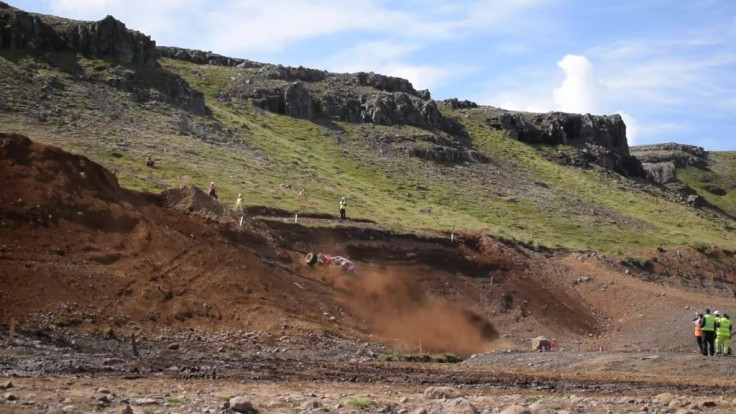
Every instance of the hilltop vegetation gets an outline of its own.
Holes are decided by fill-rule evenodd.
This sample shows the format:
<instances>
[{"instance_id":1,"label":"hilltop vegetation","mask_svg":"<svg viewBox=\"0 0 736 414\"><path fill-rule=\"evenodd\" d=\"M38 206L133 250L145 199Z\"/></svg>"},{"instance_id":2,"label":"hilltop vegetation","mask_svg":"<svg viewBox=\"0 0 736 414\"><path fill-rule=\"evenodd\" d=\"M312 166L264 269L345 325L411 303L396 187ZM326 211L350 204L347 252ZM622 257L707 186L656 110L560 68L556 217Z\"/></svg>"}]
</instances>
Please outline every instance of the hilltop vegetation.
<instances>
[{"instance_id":1,"label":"hilltop vegetation","mask_svg":"<svg viewBox=\"0 0 736 414\"><path fill-rule=\"evenodd\" d=\"M736 248L733 218L736 214L734 153L711 154L712 169L689 167L677 172L683 183L695 189L710 204L698 209L688 206L670 190L635 174L629 177L585 159L588 150L577 144L524 143L521 136L512 139L507 125L494 125L495 119L522 125L528 131L546 135L545 124L533 124L531 115L500 115L498 108L456 105L432 101L427 91L414 91L408 82L391 78L366 78L315 71L316 79L291 83L281 66L248 63L240 67L196 63L160 57L156 66L101 57L88 57L74 52L1 49L0 54L0 119L5 132L19 132L88 156L115 171L123 187L155 192L189 183L204 187L212 180L218 184L222 203L232 203L240 192L249 206L263 205L305 213L336 213L339 196L349 197L348 216L373 220L395 231L478 231L533 246L604 251L622 255L637 249L659 245L715 244L731 250ZM308 95L308 107L273 101L282 88L297 84L297 97ZM374 99L359 108L329 115L325 102L337 99L348 108L359 97ZM385 108L402 108L401 122L384 116ZM157 160L156 168L146 168L142 161L149 154ZM709 185L723 189L725 196L708 192ZM610 153L611 163L629 154ZM281 182L291 184L291 191L280 187ZM303 187L308 197L296 196Z\"/></svg>"}]
</instances>

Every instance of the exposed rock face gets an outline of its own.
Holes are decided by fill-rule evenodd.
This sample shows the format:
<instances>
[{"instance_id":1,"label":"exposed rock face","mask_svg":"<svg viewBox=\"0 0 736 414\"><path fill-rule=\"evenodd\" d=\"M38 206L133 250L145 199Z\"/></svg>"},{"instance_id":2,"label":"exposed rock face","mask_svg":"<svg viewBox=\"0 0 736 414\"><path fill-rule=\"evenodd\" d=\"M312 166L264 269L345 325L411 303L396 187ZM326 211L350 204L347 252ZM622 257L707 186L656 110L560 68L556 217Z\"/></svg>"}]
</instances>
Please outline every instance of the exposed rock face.
<instances>
[{"instance_id":1,"label":"exposed rock face","mask_svg":"<svg viewBox=\"0 0 736 414\"><path fill-rule=\"evenodd\" d=\"M483 163L488 161L487 157L475 150L468 148L457 141L438 135L427 134L423 135L403 136L390 137L383 135L379 140L384 146L389 145L398 151L414 157L436 162L463 163Z\"/></svg>"},{"instance_id":2,"label":"exposed rock face","mask_svg":"<svg viewBox=\"0 0 736 414\"><path fill-rule=\"evenodd\" d=\"M157 54L162 57L185 61L198 64L208 64L222 66L245 68L259 68L265 66L265 64L244 59L227 57L215 53L189 49L175 47L161 46L157 46Z\"/></svg>"},{"instance_id":3,"label":"exposed rock face","mask_svg":"<svg viewBox=\"0 0 736 414\"><path fill-rule=\"evenodd\" d=\"M372 73L360 72L350 76L357 78L357 83L362 86L367 86L384 91L391 92L404 92L418 97L418 92L414 89L412 84L408 80L401 78L388 76ZM427 99L429 99L427 90Z\"/></svg>"},{"instance_id":4,"label":"exposed rock face","mask_svg":"<svg viewBox=\"0 0 736 414\"><path fill-rule=\"evenodd\" d=\"M478 104L474 102L467 100L463 100L461 101L456 98L450 98L452 99L447 99L441 102L447 105L452 109L466 109L477 108Z\"/></svg>"},{"instance_id":5,"label":"exposed rock face","mask_svg":"<svg viewBox=\"0 0 736 414\"><path fill-rule=\"evenodd\" d=\"M661 184L668 184L678 182L675 170L676 168L675 163L670 161L671 162L649 163L641 163L646 173L649 180Z\"/></svg>"},{"instance_id":6,"label":"exposed rock face","mask_svg":"<svg viewBox=\"0 0 736 414\"><path fill-rule=\"evenodd\" d=\"M307 119L315 119L321 117L353 123L371 123L379 125L410 125L426 129L452 131L453 124L442 115L434 100L425 100L406 92L390 92L341 87L340 84L319 95L309 87L310 83L317 82L324 76L330 76L331 80L336 83L345 80L342 75L333 75L308 69L290 68L282 68L275 72L273 66L265 66L259 71L271 80L297 79L297 82L280 82L271 87L256 86L265 83L234 85L230 90L222 91L219 95L220 101L232 105L245 105L249 102L256 106L269 111ZM401 83L393 86L389 83L380 85L386 88L400 87ZM275 78L273 73L280 73ZM380 78L370 77L375 80Z\"/></svg>"},{"instance_id":7,"label":"exposed rock face","mask_svg":"<svg viewBox=\"0 0 736 414\"><path fill-rule=\"evenodd\" d=\"M675 168L683 168L688 166L692 166L698 168L705 168L707 164L707 152L701 147L671 143L663 144L641 146L631 147L632 154L642 161L642 164L647 176L651 181L671 187L675 186L674 190L687 195L693 191L689 188L685 189L679 187L685 187L677 180Z\"/></svg>"},{"instance_id":8,"label":"exposed rock face","mask_svg":"<svg viewBox=\"0 0 736 414\"><path fill-rule=\"evenodd\" d=\"M672 143L651 145L631 147L631 153L641 160L647 177L651 181L663 185L679 194L681 199L686 200L686 204L695 207L701 207L706 204L702 198L698 196L695 190L679 181L676 175L676 168L684 168L689 166L702 169L707 167L708 153L701 147ZM724 190L715 188L715 192L707 189L711 193L717 194Z\"/></svg>"},{"instance_id":9,"label":"exposed rock face","mask_svg":"<svg viewBox=\"0 0 736 414\"><path fill-rule=\"evenodd\" d=\"M312 118L314 111L313 101L308 89L300 82L294 82L287 86L284 91L284 113L291 116L308 119Z\"/></svg>"},{"instance_id":10,"label":"exposed rock face","mask_svg":"<svg viewBox=\"0 0 736 414\"><path fill-rule=\"evenodd\" d=\"M490 110L486 119L487 124L492 128L505 130L511 138L530 143L543 143L552 145L567 144L583 147L583 156L602 167L613 170L628 176L643 176L644 172L640 162L630 154L626 136L626 129L625 124L619 115L597 116L586 114L575 114L556 112L541 114L526 113L501 110ZM460 104L450 102L450 106Z\"/></svg>"},{"instance_id":11,"label":"exposed rock face","mask_svg":"<svg viewBox=\"0 0 736 414\"><path fill-rule=\"evenodd\" d=\"M56 19L53 24L49 21L50 17L29 13L10 7L5 4L0 4L0 48L78 52L88 57L95 58L112 58L128 63L155 65L157 56L155 42L140 32L128 30L124 24L110 16L98 22L85 22Z\"/></svg>"},{"instance_id":12,"label":"exposed rock face","mask_svg":"<svg viewBox=\"0 0 736 414\"><path fill-rule=\"evenodd\" d=\"M270 79L288 81L319 82L325 80L328 74L328 72L320 70L306 68L301 66L297 67L287 67L280 65L265 65L261 67L260 72L264 75L266 79Z\"/></svg>"},{"instance_id":13,"label":"exposed rock face","mask_svg":"<svg viewBox=\"0 0 736 414\"><path fill-rule=\"evenodd\" d=\"M154 41L140 32L128 30L124 24L110 16L98 22L83 22L24 12L0 2L0 46L4 48L61 53L80 53L89 58L110 58L137 66L133 69L111 66L99 71L84 73L84 68L74 75L79 79L92 83L102 83L127 93L131 101L139 103L150 102L164 102L181 108L194 114L203 115L208 113L203 94L194 90L182 78L159 67L156 62L158 54Z\"/></svg>"},{"instance_id":14,"label":"exposed rock face","mask_svg":"<svg viewBox=\"0 0 736 414\"><path fill-rule=\"evenodd\" d=\"M701 147L672 143L652 145L636 146L631 148L631 153L644 163L653 164L671 162L678 168L683 168L687 166L692 166L698 168L706 168L708 153Z\"/></svg>"}]
</instances>

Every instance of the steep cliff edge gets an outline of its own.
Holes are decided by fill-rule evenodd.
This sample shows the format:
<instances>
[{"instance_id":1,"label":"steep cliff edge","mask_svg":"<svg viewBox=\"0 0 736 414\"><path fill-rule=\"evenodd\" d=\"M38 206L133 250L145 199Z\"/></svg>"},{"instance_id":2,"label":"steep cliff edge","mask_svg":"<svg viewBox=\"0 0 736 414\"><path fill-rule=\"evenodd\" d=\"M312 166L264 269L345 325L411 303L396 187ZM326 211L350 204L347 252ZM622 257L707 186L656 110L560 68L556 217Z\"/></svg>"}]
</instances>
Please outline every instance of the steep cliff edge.
<instances>
[{"instance_id":1,"label":"steep cliff edge","mask_svg":"<svg viewBox=\"0 0 736 414\"><path fill-rule=\"evenodd\" d=\"M113 58L122 62L149 65L155 65L157 56L155 41L143 33L127 29L125 24L109 16L98 22L84 22L25 12L0 1L0 47L10 49L23 49L45 51L74 51L92 58Z\"/></svg>"},{"instance_id":2,"label":"steep cliff edge","mask_svg":"<svg viewBox=\"0 0 736 414\"><path fill-rule=\"evenodd\" d=\"M192 89L182 78L163 69L157 64L158 54L155 42L147 35L127 28L123 23L110 16L96 22L77 21L22 11L0 2L0 49L36 54L52 66L61 66L79 82L88 82L94 84L104 83L128 94L131 101L137 103L154 103L163 101L197 115L208 115L203 93ZM106 64L100 64L88 71L79 63L78 53L88 59L109 59ZM54 83L59 85L58 78ZM13 95L24 93L19 91ZM69 64L73 60L77 62Z\"/></svg>"}]
</instances>

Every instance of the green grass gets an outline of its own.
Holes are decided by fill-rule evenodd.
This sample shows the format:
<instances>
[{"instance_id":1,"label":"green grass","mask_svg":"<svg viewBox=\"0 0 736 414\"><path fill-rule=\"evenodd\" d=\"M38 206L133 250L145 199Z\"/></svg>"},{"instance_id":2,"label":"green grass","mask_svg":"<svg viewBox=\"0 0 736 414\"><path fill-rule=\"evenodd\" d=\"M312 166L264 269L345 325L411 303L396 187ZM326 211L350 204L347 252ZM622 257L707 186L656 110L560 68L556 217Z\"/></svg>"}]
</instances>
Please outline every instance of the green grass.
<instances>
[{"instance_id":1,"label":"green grass","mask_svg":"<svg viewBox=\"0 0 736 414\"><path fill-rule=\"evenodd\" d=\"M368 397L352 397L344 402L344 405L355 409L359 409L364 410L370 408L374 403L372 399Z\"/></svg>"},{"instance_id":2,"label":"green grass","mask_svg":"<svg viewBox=\"0 0 736 414\"><path fill-rule=\"evenodd\" d=\"M488 164L448 165L400 156L380 156L372 145L375 138L384 134L416 135L428 133L415 127L361 126L338 122L320 123L269 113L242 103L228 107L216 98L234 82L257 75L257 69L244 70L162 59L162 70L132 68L111 62L61 54L57 68L28 54L2 50L0 54L0 92L17 111L0 113L0 123L5 131L19 132L85 155L115 171L122 186L137 190L156 192L189 183L203 188L215 180L222 203L233 205L237 194L242 192L246 206L265 205L303 213L337 213L338 199L348 196L348 217L373 219L383 227L396 232L473 231L534 248L591 249L623 256L638 250L663 244L669 246L699 243L736 249L736 236L718 219L667 199L660 189L648 185L637 186L621 176L603 176L598 169L583 170L561 166L548 159L554 151L574 151L568 147L529 146L484 125L483 109L470 110L467 117L459 117L470 135L469 143L490 159ZM212 117L199 117L172 106L132 103L124 91L75 80L70 72L81 72L100 80L134 71L142 86L178 73L195 89L204 93ZM677 175L725 212L736 212L736 155L715 153L717 164L713 172L680 170ZM41 85L55 75L66 86L60 94L47 96L43 102L44 120L23 102L33 100L37 92L3 80L18 78L24 72ZM704 183L702 174L712 174L704 179L730 192L725 196L705 195L696 184ZM158 161L155 169L145 167L143 161L149 153ZM296 196L301 187L307 191L307 199ZM442 110L449 116L460 116L460 111ZM281 189L281 182L292 184L292 190ZM321 83L309 87L323 88Z\"/></svg>"},{"instance_id":3,"label":"green grass","mask_svg":"<svg viewBox=\"0 0 736 414\"><path fill-rule=\"evenodd\" d=\"M736 152L711 152L711 165L705 170L692 167L677 170L677 176L679 180L693 188L711 204L719 208L734 217L736 217ZM712 193L709 189L716 187L726 191L726 195L717 195Z\"/></svg>"},{"instance_id":4,"label":"green grass","mask_svg":"<svg viewBox=\"0 0 736 414\"><path fill-rule=\"evenodd\" d=\"M171 405L177 406L183 404L184 402L185 401L180 398L172 397L167 399L167 403Z\"/></svg>"}]
</instances>

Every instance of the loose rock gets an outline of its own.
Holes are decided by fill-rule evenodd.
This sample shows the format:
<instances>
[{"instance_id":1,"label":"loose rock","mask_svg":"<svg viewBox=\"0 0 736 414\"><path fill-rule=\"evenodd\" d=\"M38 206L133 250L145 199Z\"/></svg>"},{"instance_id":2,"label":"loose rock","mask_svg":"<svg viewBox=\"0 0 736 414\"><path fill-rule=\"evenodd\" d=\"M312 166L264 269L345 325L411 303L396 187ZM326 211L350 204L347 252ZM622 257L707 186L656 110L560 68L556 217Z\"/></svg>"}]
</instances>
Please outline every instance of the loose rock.
<instances>
[{"instance_id":1,"label":"loose rock","mask_svg":"<svg viewBox=\"0 0 736 414\"><path fill-rule=\"evenodd\" d=\"M231 410L242 413L247 413L249 414L254 413L258 413L257 412L249 401L245 397L239 396L241 397L235 397L230 399L229 402Z\"/></svg>"},{"instance_id":2,"label":"loose rock","mask_svg":"<svg viewBox=\"0 0 736 414\"><path fill-rule=\"evenodd\" d=\"M428 400L437 399L451 399L461 397L462 393L458 389L451 387L428 387L424 392L424 398Z\"/></svg>"},{"instance_id":3,"label":"loose rock","mask_svg":"<svg viewBox=\"0 0 736 414\"><path fill-rule=\"evenodd\" d=\"M501 410L501 414L531 414L530 410L523 406L517 405L513 405L506 408L502 411Z\"/></svg>"}]
</instances>

